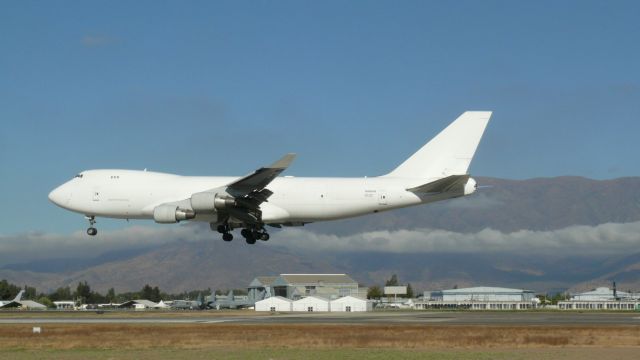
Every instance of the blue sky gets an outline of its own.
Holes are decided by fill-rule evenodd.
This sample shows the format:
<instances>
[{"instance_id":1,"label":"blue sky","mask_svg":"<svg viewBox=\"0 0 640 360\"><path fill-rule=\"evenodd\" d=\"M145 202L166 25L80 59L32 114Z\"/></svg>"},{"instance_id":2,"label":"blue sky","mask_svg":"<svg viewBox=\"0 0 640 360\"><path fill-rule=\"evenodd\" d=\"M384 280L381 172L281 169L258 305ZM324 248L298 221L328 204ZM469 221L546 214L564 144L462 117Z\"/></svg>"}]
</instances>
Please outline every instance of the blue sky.
<instances>
[{"instance_id":1,"label":"blue sky","mask_svg":"<svg viewBox=\"0 0 640 360\"><path fill-rule=\"evenodd\" d=\"M86 226L80 215L68 213L47 202L47 192L85 168L142 168L193 175L242 175L289 152L298 152L298 159L287 173L299 176L373 176L389 171L465 110L494 110L494 115L470 170L477 175L519 179L565 175L576 175L599 179L639 175L638 146L640 102L640 4L636 1L593 2L585 1L399 1L85 1L69 2L1 1L0 6L0 202L0 235L33 231L68 232ZM124 222L106 223L113 227L126 226Z\"/></svg>"}]
</instances>

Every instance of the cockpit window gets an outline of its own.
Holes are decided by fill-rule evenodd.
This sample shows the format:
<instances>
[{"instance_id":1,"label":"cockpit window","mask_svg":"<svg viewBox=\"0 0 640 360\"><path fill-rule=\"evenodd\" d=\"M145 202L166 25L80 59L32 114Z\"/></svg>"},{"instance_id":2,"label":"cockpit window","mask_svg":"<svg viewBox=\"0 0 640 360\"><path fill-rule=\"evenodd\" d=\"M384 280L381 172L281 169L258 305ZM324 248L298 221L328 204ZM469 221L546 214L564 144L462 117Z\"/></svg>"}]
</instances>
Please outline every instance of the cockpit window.
<instances>
[{"instance_id":1,"label":"cockpit window","mask_svg":"<svg viewBox=\"0 0 640 360\"><path fill-rule=\"evenodd\" d=\"M77 174L77 176L76 174L74 178L82 178L83 176L83 174Z\"/></svg>"}]
</instances>

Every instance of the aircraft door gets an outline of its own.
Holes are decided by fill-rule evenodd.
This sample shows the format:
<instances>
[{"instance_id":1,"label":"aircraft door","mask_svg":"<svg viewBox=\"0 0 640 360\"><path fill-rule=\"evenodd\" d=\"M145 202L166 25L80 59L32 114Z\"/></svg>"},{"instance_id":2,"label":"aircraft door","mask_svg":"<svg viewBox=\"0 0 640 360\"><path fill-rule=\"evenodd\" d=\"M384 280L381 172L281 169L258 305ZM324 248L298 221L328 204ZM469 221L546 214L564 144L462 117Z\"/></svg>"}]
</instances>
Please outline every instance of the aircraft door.
<instances>
[{"instance_id":1,"label":"aircraft door","mask_svg":"<svg viewBox=\"0 0 640 360\"><path fill-rule=\"evenodd\" d=\"M387 199L387 195L386 191L382 190L381 190L379 191L378 192L378 205L386 205L388 204Z\"/></svg>"},{"instance_id":2,"label":"aircraft door","mask_svg":"<svg viewBox=\"0 0 640 360\"><path fill-rule=\"evenodd\" d=\"M94 187L92 190L92 199L95 203L96 202L100 201L100 188L98 187Z\"/></svg>"}]
</instances>

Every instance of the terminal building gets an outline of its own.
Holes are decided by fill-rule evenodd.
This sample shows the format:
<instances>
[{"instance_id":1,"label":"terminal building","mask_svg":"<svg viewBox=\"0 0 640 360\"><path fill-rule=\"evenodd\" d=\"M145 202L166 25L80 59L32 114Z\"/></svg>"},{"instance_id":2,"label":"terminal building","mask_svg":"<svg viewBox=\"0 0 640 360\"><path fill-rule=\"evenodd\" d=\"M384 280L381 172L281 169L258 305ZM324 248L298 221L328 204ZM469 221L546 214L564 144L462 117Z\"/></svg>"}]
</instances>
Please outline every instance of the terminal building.
<instances>
[{"instance_id":1,"label":"terminal building","mask_svg":"<svg viewBox=\"0 0 640 360\"><path fill-rule=\"evenodd\" d=\"M420 309L460 309L483 310L523 310L536 308L539 304L539 300L535 296L534 292L530 290L495 287L472 287L467 288L443 290L424 293L423 300L415 303L413 308Z\"/></svg>"},{"instance_id":2,"label":"terminal building","mask_svg":"<svg viewBox=\"0 0 640 360\"><path fill-rule=\"evenodd\" d=\"M631 310L640 309L640 294L636 293L631 293L619 291L605 287L600 287L590 291L582 293L572 294L570 300L558 302L558 308L564 310Z\"/></svg>"}]
</instances>

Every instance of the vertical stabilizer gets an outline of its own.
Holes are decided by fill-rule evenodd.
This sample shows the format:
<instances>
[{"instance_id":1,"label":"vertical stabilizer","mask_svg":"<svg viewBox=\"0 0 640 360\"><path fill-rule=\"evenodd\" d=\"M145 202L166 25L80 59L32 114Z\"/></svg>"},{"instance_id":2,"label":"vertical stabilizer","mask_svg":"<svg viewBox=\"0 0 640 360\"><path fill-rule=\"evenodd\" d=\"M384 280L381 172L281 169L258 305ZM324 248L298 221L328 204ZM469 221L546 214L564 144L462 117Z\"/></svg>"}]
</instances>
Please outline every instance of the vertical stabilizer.
<instances>
[{"instance_id":1,"label":"vertical stabilizer","mask_svg":"<svg viewBox=\"0 0 640 360\"><path fill-rule=\"evenodd\" d=\"M445 129L390 173L384 176L391 177L432 180L454 175L463 175L467 173L471 161L490 118L493 112L488 111L467 111L461 115Z\"/></svg>"},{"instance_id":2,"label":"vertical stabilizer","mask_svg":"<svg viewBox=\"0 0 640 360\"><path fill-rule=\"evenodd\" d=\"M21 301L23 295L25 291L26 290L21 290L16 296L13 300L14 302Z\"/></svg>"}]
</instances>

